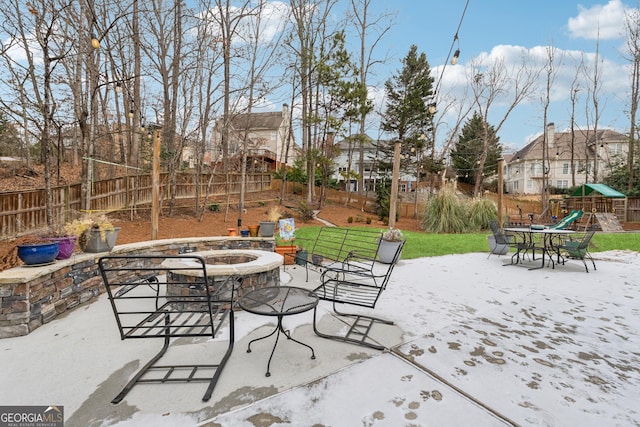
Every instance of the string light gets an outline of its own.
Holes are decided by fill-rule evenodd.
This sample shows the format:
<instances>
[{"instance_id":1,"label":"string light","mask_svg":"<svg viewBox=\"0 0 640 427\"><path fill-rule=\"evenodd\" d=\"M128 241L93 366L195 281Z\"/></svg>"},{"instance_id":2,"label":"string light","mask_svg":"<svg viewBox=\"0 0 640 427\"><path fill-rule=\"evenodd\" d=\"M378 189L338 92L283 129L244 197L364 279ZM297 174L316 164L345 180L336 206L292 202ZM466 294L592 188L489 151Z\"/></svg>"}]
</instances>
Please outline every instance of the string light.
<instances>
[{"instance_id":1,"label":"string light","mask_svg":"<svg viewBox=\"0 0 640 427\"><path fill-rule=\"evenodd\" d=\"M460 49L457 49L455 52L451 61L451 65L456 65L458 61L460 54Z\"/></svg>"},{"instance_id":2,"label":"string light","mask_svg":"<svg viewBox=\"0 0 640 427\"><path fill-rule=\"evenodd\" d=\"M94 49L99 49L100 47L100 41L96 36L95 34L92 34L91 40L91 44Z\"/></svg>"},{"instance_id":3,"label":"string light","mask_svg":"<svg viewBox=\"0 0 640 427\"><path fill-rule=\"evenodd\" d=\"M458 44L458 35L467 10L469 4L469 0L467 0L464 8L456 31L449 50L446 61L445 61L443 66L438 80L434 91L434 95L438 94L440 84L441 84L444 72L448 63L454 48L454 45ZM457 48L451 60L452 65L456 64L459 58L461 49Z\"/></svg>"}]
</instances>

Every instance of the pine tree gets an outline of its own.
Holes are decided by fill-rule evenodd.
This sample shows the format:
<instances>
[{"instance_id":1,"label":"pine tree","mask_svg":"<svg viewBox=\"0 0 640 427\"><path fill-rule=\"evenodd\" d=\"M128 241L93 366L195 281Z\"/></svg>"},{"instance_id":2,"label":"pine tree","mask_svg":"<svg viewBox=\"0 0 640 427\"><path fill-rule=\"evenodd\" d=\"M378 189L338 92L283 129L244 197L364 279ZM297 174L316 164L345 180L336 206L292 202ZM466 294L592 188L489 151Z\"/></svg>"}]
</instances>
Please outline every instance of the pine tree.
<instances>
[{"instance_id":1,"label":"pine tree","mask_svg":"<svg viewBox=\"0 0 640 427\"><path fill-rule=\"evenodd\" d=\"M478 174L484 174L484 176L489 176L497 173L497 162L502 153L502 148L493 126L488 125L488 132L490 144L486 161L483 170L479 170L478 161L483 151L484 140L483 137L483 124L481 116L475 111L472 117L464 126L456 144L451 153L451 158L453 165L456 169L459 181L471 184L475 184Z\"/></svg>"},{"instance_id":2,"label":"pine tree","mask_svg":"<svg viewBox=\"0 0 640 427\"><path fill-rule=\"evenodd\" d=\"M399 160L400 152L413 153L418 157L418 149L427 150L433 147L433 140L426 145L420 139L420 135L424 134L427 129L432 128L434 112L430 110L427 100L433 96L433 84L434 80L430 75L430 67L424 52L418 55L416 46L412 45L402 62L403 66L400 72L385 82L385 91L387 99L385 112L382 117L381 126L383 130L394 137L390 142L394 149L394 162ZM389 224L392 228L395 224L398 178L397 176L399 165L394 167L394 176L391 183Z\"/></svg>"}]
</instances>

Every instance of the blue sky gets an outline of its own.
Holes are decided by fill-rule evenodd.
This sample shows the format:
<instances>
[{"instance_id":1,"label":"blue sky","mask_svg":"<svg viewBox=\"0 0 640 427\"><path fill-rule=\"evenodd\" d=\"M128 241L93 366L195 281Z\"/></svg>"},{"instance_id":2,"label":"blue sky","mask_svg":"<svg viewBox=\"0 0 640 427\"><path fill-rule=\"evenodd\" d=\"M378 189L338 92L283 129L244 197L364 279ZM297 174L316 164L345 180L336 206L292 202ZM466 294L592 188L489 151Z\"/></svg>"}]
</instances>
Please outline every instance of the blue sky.
<instances>
[{"instance_id":1,"label":"blue sky","mask_svg":"<svg viewBox=\"0 0 640 427\"><path fill-rule=\"evenodd\" d=\"M627 108L628 74L623 68L628 63L622 58L624 11L636 4L626 0L583 0L578 2L569 0L470 0L453 50L458 47L462 52L457 66L447 65L443 74L441 94L449 90L456 91L469 84L463 75L471 62L483 58L503 58L507 64L520 57L520 53L525 53L543 63L546 46L554 46L557 57L563 58L558 67L558 76L552 90L553 99L547 121L555 123L557 131L566 130L570 124L570 84L575 74L576 60L583 52L592 67L599 38L599 54L602 61L602 88L600 93L601 115L598 126L625 132L629 126L624 112ZM425 53L432 69L439 75L453 41L467 0L425 1L397 0L393 2L374 2L372 14L387 12L395 14L395 22L380 46L393 58L377 70L380 80L384 80L401 68L401 61L413 43L418 46L418 51ZM506 148L520 148L543 131L543 118L541 97L539 93L530 100L519 105L498 134ZM587 88L578 92L575 121L580 128L586 129L585 101ZM501 118L505 110L496 110L494 120ZM381 90L382 82L374 84Z\"/></svg>"}]
</instances>

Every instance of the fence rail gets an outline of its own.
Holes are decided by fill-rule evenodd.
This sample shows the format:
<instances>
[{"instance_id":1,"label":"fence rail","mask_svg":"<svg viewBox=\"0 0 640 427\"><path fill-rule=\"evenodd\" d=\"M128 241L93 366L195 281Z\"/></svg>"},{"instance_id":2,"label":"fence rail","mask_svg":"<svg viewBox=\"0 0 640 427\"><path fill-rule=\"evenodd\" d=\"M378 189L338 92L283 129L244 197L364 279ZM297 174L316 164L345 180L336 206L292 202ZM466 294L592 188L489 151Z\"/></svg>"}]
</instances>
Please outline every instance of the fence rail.
<instances>
[{"instance_id":1,"label":"fence rail","mask_svg":"<svg viewBox=\"0 0 640 427\"><path fill-rule=\"evenodd\" d=\"M47 228L45 205L46 205L46 193L44 189L0 193L0 240ZM147 175L134 175L96 181L93 184L90 206L91 212L109 212L138 207L150 204L152 197L151 177ZM194 199L197 193L202 200L209 186L209 196L214 197L223 194L239 194L241 183L240 174L231 174L228 186L224 174L201 174L196 184L196 174L182 173L177 175L175 190L175 200ZM81 193L81 184L52 187L52 204L54 227L60 227L77 216L82 212ZM270 189L270 174L266 173L247 174L245 188L247 192L258 192ZM169 174L162 174L160 182L161 203L165 203L173 196L170 192L172 187L168 182ZM197 187L200 191L196 192Z\"/></svg>"},{"instance_id":2,"label":"fence rail","mask_svg":"<svg viewBox=\"0 0 640 427\"><path fill-rule=\"evenodd\" d=\"M47 227L45 209L46 194L44 189L0 193L0 240L39 230L43 230ZM150 204L152 196L150 175L134 175L97 181L93 183L91 202L91 212L109 212L140 207ZM208 191L210 198L226 194L239 194L241 185L239 174L231 174L228 185L224 174L201 174L196 185L196 175L191 173L182 173L177 175L175 190L175 200L194 199L198 193L201 200ZM80 183L52 188L52 202L54 224L60 226L73 219L82 211ZM504 196L503 202L504 212L511 221L526 220L528 213L540 214L540 205L539 201L521 200ZM621 221L640 222L640 197L628 197L624 206L617 202L613 209L594 206L582 206L590 212L594 208L599 212L614 211ZM245 190L249 193L281 188L280 180L272 180L269 173L251 173L246 176ZM370 211L374 209L375 199L360 196L356 193L349 193L349 204ZM403 217L413 217L417 207L418 216L424 209L424 203L401 202L398 209L398 214ZM161 201L166 207L166 201L171 198L168 174L162 174L161 179ZM327 190L327 198L335 202L344 203L348 194L343 191ZM304 194L304 185L288 182L286 192Z\"/></svg>"}]
</instances>

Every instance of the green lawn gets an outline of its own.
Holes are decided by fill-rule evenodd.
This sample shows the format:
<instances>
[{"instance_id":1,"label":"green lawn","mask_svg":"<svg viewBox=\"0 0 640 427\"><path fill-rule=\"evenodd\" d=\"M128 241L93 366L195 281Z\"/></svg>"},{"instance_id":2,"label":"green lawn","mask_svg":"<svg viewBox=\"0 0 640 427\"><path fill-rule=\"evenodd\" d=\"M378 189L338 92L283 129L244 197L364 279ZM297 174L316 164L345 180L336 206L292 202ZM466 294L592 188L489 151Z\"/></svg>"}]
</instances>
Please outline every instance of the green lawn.
<instances>
[{"instance_id":1,"label":"green lawn","mask_svg":"<svg viewBox=\"0 0 640 427\"><path fill-rule=\"evenodd\" d=\"M437 234L421 232L403 232L406 240L402 255L402 259L411 259L423 257L438 256L452 254L460 254L474 252L488 252L488 246L487 237L491 232L460 234ZM625 250L640 251L640 233L607 233L597 232L592 239L590 252L597 252L615 250ZM319 230L320 226L310 226L297 229L295 233L297 237L307 239L314 239Z\"/></svg>"}]
</instances>

